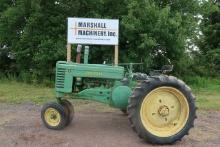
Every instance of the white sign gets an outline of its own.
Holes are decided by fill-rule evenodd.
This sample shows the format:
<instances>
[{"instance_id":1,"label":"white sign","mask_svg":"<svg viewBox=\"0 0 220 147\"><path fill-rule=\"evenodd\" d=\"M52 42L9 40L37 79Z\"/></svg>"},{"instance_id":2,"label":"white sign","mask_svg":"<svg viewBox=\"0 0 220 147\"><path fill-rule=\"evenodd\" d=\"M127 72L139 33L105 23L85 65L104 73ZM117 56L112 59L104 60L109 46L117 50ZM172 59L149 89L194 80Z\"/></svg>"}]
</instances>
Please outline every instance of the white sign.
<instances>
[{"instance_id":1,"label":"white sign","mask_svg":"<svg viewBox=\"0 0 220 147\"><path fill-rule=\"evenodd\" d=\"M99 19L81 18L68 18L68 43L73 44L87 44L106 45L118 45L119 31L119 20L105 19Z\"/></svg>"}]
</instances>

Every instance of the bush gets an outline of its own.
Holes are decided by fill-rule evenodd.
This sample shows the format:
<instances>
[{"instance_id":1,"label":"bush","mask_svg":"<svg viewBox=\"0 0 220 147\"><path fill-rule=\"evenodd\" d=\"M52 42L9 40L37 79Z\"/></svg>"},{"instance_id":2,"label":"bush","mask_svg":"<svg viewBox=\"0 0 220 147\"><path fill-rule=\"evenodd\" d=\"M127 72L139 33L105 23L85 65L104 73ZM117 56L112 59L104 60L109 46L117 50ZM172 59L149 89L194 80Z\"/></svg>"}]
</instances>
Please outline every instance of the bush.
<instances>
[{"instance_id":1,"label":"bush","mask_svg":"<svg viewBox=\"0 0 220 147\"><path fill-rule=\"evenodd\" d=\"M42 85L48 87L54 87L55 82L54 78L42 77L37 76L35 73L26 72L22 71L19 75L13 74L9 73L11 74L5 74L0 72L0 81L3 82L11 82L15 81L17 82L21 82L34 85Z\"/></svg>"},{"instance_id":2,"label":"bush","mask_svg":"<svg viewBox=\"0 0 220 147\"><path fill-rule=\"evenodd\" d=\"M218 85L219 85L220 88L220 77L208 77L192 76L185 76L187 77L183 77L183 79L186 83L190 85L194 88L204 88L215 89L217 84Z\"/></svg>"}]
</instances>

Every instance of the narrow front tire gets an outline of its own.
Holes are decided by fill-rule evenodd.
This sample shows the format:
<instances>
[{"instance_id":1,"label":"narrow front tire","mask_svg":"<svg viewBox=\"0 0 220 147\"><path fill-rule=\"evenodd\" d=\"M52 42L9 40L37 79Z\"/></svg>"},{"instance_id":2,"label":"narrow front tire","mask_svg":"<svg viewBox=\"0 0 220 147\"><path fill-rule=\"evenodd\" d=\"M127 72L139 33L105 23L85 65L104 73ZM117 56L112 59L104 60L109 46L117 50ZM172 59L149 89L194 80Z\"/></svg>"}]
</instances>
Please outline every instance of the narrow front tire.
<instances>
[{"instance_id":1,"label":"narrow front tire","mask_svg":"<svg viewBox=\"0 0 220 147\"><path fill-rule=\"evenodd\" d=\"M41 118L44 124L48 129L59 130L63 129L66 125L67 120L67 116L64 108L61 104L54 102L50 102L52 103L46 103L43 107L41 111Z\"/></svg>"},{"instance_id":2,"label":"narrow front tire","mask_svg":"<svg viewBox=\"0 0 220 147\"><path fill-rule=\"evenodd\" d=\"M66 126L68 126L72 121L74 117L74 108L71 102L65 99L63 100L61 100L61 105L66 109L66 113L67 117Z\"/></svg>"}]
</instances>

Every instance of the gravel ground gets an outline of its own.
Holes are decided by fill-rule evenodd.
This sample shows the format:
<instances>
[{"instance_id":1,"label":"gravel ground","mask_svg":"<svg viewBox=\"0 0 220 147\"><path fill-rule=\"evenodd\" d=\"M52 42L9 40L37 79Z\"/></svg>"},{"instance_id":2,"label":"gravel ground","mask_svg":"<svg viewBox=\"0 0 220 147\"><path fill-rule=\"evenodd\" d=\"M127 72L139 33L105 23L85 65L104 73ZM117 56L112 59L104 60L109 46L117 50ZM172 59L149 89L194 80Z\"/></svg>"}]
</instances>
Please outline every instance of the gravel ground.
<instances>
[{"instance_id":1,"label":"gravel ground","mask_svg":"<svg viewBox=\"0 0 220 147\"><path fill-rule=\"evenodd\" d=\"M68 127L63 130L59 131L50 130L44 127L40 118L40 114L41 106L36 105L29 103L13 105L3 104L0 103L0 147L21 146L21 147L32 146L32 147L39 146L41 147L46 146L55 146L88 147L140 147L153 146L150 144L146 143L140 139L138 137L132 130L129 125L129 122L126 116L119 111L114 109L107 109L104 111L96 110L96 104L86 107L76 107L76 111L74 120ZM220 146L220 111L205 111L200 110L198 113L198 118L195 123L195 128L190 131L190 135L183 138L181 142L177 142L172 146Z\"/></svg>"}]
</instances>

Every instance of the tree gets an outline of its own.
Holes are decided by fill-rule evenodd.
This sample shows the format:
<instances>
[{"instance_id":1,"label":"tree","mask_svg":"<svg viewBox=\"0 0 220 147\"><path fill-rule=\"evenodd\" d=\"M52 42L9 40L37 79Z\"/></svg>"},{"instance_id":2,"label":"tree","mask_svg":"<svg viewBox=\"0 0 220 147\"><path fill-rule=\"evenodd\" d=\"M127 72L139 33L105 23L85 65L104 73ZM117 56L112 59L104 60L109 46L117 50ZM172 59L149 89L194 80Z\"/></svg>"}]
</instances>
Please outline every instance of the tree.
<instances>
[{"instance_id":1,"label":"tree","mask_svg":"<svg viewBox=\"0 0 220 147\"><path fill-rule=\"evenodd\" d=\"M147 68L159 68L169 60L175 65L175 71L181 72L183 68L187 68L186 66L182 68L182 65L187 65L180 63L185 61L186 56L186 40L195 37L195 31L198 26L198 19L196 19L195 15L199 14L199 10L200 6L198 1L194 1L180 0L174 2L172 1L164 1L156 0L158 1L148 0L130 0L127 5L128 11L128 16L123 17L122 21L123 27L123 35L124 43L127 42L128 53L126 55L129 59L133 59L133 61L138 61L142 60Z\"/></svg>"},{"instance_id":2,"label":"tree","mask_svg":"<svg viewBox=\"0 0 220 147\"><path fill-rule=\"evenodd\" d=\"M201 30L203 34L200 39L198 44L200 48L201 53L200 57L200 62L199 64L205 65L207 73L206 74L210 76L211 75L215 75L219 74L220 70L220 8L220 2L218 1L209 1L209 2L205 4L203 9L205 9L204 14L203 12L203 17L201 25Z\"/></svg>"},{"instance_id":3,"label":"tree","mask_svg":"<svg viewBox=\"0 0 220 147\"><path fill-rule=\"evenodd\" d=\"M196 0L191 1L185 0L167 1L169 0L107 0L46 0L0 0L1 4L0 9L0 47L6 47L9 52L14 55L16 63L16 68L19 73L26 72L30 73L39 78L39 80L45 77L52 77L54 73L55 64L57 60L65 60L66 44L66 31L67 17L81 17L104 18L115 18L120 20L120 62L144 62L145 70L155 68L159 68L170 60L175 66L175 70L179 74L184 74L185 69L188 67L187 60L190 57L186 53L186 41L196 36L194 32L198 25L198 19L194 16L199 13L200 7L200 2ZM106 58L104 55L109 47L91 46L91 63L102 63ZM109 54L107 58L112 58Z\"/></svg>"},{"instance_id":4,"label":"tree","mask_svg":"<svg viewBox=\"0 0 220 147\"><path fill-rule=\"evenodd\" d=\"M20 33L21 35L22 28L24 25L24 17L23 5L22 1L4 0L0 0L1 5L0 6L0 52L1 58L0 62L1 68L1 72L6 73L8 73L12 71L15 73L16 73L16 69L13 63L14 63L12 49L15 46L19 39Z\"/></svg>"}]
</instances>

